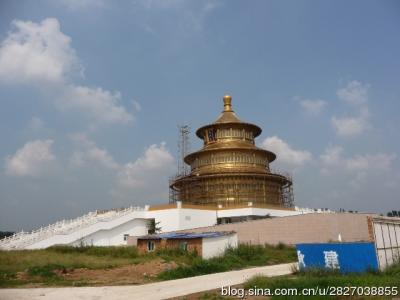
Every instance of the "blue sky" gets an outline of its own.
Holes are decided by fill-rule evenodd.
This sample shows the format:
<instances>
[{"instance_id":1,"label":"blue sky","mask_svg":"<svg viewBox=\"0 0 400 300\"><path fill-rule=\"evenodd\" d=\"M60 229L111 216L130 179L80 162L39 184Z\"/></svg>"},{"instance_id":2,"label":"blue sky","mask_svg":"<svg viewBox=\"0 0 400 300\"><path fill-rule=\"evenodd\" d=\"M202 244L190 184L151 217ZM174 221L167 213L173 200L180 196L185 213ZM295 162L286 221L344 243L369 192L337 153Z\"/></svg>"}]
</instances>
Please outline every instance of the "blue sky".
<instances>
[{"instance_id":1,"label":"blue sky","mask_svg":"<svg viewBox=\"0 0 400 300\"><path fill-rule=\"evenodd\" d=\"M202 146L194 135L195 129L216 119L222 108L222 96L227 93L233 96L234 109L241 119L257 124L264 129L256 144L278 153L272 168L291 172L294 178L295 204L305 207L323 207L382 212L399 209L400 177L399 163L400 59L400 3L396 1L200 1L165 0L142 1L46 0L40 1L2 1L0 5L0 135L1 139L0 206L0 230L31 229L64 218L72 218L91 210L125 206L168 202L168 177L176 172L177 124L190 124L192 151Z\"/></svg>"}]
</instances>

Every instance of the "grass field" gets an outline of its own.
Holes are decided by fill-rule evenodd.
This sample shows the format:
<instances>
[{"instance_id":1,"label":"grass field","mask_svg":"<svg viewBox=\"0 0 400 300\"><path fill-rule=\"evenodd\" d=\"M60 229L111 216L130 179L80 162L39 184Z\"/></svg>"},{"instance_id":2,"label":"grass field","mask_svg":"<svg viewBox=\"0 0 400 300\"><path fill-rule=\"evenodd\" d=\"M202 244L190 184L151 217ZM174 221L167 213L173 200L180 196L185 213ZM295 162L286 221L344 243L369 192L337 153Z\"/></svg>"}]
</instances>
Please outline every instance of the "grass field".
<instances>
[{"instance_id":1,"label":"grass field","mask_svg":"<svg viewBox=\"0 0 400 300\"><path fill-rule=\"evenodd\" d=\"M350 274L341 274L337 272L329 272L321 270L312 270L298 273L293 275L273 278L261 277L255 277L246 282L244 286L245 289L253 288L255 287L263 289L267 288L271 289L280 288L295 288L299 291L304 288L308 288L345 287L395 287L400 295L400 264L397 264L390 267L382 272L370 272ZM312 299L340 299L349 298L348 296L340 297L330 297L324 296L319 297L313 296ZM293 299L293 296L281 297L276 297L276 296L271 299ZM305 296L303 297L297 296L296 299L310 299L310 296ZM364 297L352 297L352 299L365 299L365 295ZM386 298L380 297L380 299L392 299L392 297L388 297Z\"/></svg>"},{"instance_id":2,"label":"grass field","mask_svg":"<svg viewBox=\"0 0 400 300\"><path fill-rule=\"evenodd\" d=\"M271 278L260 276L253 277L242 285L231 287L236 290L235 296L221 296L221 289L194 294L196 295L188 295L187 299L217 300L240 299L242 294L250 289L257 289L261 294L261 290L265 293L263 298L260 293L258 296L249 296L248 294L246 299L358 299L400 299L400 264L392 266L383 272L369 272L354 274L341 274L337 272L330 272L319 269L311 270L304 272L297 272L291 275ZM300 291L304 288L314 289L317 288L322 289L329 287L382 287L384 292L384 288L391 290L393 286L397 292L398 290L398 295L388 296L334 296L278 296L266 297L267 289L272 292L275 288L280 289L294 288ZM351 294L351 289L348 290Z\"/></svg>"},{"instance_id":3,"label":"grass field","mask_svg":"<svg viewBox=\"0 0 400 300\"><path fill-rule=\"evenodd\" d=\"M283 245L273 246L239 245L238 249L228 249L224 256L203 260L194 253L189 253L176 249L160 250L144 255L140 255L135 247L76 247L61 246L40 250L0 251L0 287L37 286L76 286L110 284L131 284L187 277L249 267L289 262L297 260L294 248ZM83 276L71 276L77 273Z\"/></svg>"},{"instance_id":4,"label":"grass field","mask_svg":"<svg viewBox=\"0 0 400 300\"><path fill-rule=\"evenodd\" d=\"M297 255L293 248L281 244L275 247L271 246L249 245L243 244L235 249L229 249L226 251L224 256L212 258L208 260L204 260L200 258L194 259L190 265L181 265L174 269L162 272L158 276L159 279L166 280L183 278L232 270L244 268L244 267L259 266L293 262L297 260Z\"/></svg>"}]
</instances>

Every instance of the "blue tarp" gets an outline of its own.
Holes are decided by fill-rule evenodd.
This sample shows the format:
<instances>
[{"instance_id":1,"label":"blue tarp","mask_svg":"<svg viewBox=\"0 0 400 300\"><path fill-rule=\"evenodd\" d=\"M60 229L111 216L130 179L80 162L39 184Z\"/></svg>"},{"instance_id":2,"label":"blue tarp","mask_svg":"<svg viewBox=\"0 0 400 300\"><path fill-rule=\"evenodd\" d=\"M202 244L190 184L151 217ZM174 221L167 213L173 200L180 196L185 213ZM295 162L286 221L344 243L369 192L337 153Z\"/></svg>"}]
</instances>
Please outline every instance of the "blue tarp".
<instances>
[{"instance_id":1,"label":"blue tarp","mask_svg":"<svg viewBox=\"0 0 400 300\"><path fill-rule=\"evenodd\" d=\"M300 269L315 268L320 268L335 269L343 273L354 272L363 272L369 270L378 270L378 264L375 246L373 243L365 242L356 242L354 243L331 243L297 244L296 247Z\"/></svg>"}]
</instances>

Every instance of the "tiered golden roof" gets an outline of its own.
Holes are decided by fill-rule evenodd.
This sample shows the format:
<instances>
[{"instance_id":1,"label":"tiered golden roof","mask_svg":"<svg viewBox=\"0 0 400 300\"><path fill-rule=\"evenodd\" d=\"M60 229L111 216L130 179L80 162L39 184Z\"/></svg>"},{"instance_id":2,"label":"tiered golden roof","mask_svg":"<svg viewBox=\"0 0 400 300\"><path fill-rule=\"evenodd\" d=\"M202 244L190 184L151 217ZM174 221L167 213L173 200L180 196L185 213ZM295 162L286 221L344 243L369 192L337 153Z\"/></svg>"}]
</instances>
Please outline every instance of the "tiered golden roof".
<instances>
[{"instance_id":1,"label":"tiered golden roof","mask_svg":"<svg viewBox=\"0 0 400 300\"><path fill-rule=\"evenodd\" d=\"M195 134L205 142L203 148L186 156L184 160L191 168L191 174L183 176L177 176L170 186L173 201L179 201L192 204L232 206L243 205L251 202L252 204L275 205L289 207L293 205L292 182L289 177L270 172L269 163L275 160L276 155L272 152L255 146L255 138L261 134L261 128L256 125L241 121L232 110L231 96L227 95L223 97L224 109L221 114L215 122L199 128Z\"/></svg>"}]
</instances>

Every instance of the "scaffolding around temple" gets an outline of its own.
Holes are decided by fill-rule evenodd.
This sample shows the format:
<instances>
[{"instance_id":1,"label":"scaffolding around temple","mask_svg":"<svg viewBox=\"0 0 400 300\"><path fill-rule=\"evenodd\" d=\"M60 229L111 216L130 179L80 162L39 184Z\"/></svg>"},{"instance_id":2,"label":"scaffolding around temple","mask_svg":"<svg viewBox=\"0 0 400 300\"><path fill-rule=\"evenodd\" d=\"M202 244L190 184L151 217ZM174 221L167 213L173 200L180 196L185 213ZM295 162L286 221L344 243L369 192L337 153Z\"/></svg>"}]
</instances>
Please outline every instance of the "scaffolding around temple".
<instances>
[{"instance_id":1,"label":"scaffolding around temple","mask_svg":"<svg viewBox=\"0 0 400 300\"><path fill-rule=\"evenodd\" d=\"M184 163L190 167L190 172L180 166L178 175L170 180L170 202L180 201L183 203L212 206L222 206L226 207L251 204L284 207L294 207L292 180L290 176L270 171L270 163L276 159L276 155L272 152L255 146L255 138L261 134L261 128L251 123L242 122L233 111L230 96L223 97L224 105L224 110L215 122L200 128L196 131L196 135L205 142L203 148L198 151L184 155ZM180 154L186 148L185 143L188 133L188 128L181 127L181 143Z\"/></svg>"},{"instance_id":2,"label":"scaffolding around temple","mask_svg":"<svg viewBox=\"0 0 400 300\"><path fill-rule=\"evenodd\" d=\"M236 180L228 184L232 187L224 188L228 179L219 179L215 182L220 188L215 191L211 188L196 178L183 176L171 177L169 181L170 186L169 193L169 202L172 203L180 202L201 205L212 205L233 206L248 205L249 202L255 205L278 206L282 206L288 208L294 208L294 198L292 180L289 175L279 175L275 173L273 175L283 176L283 180L286 184L279 186L277 192L277 186L266 181L265 185L257 182L257 175L247 177L248 184L243 184L243 178L239 175L235 176ZM186 193L172 187L175 182L180 180L185 180L185 185ZM274 201L270 200L271 191L275 196Z\"/></svg>"},{"instance_id":3,"label":"scaffolding around temple","mask_svg":"<svg viewBox=\"0 0 400 300\"><path fill-rule=\"evenodd\" d=\"M184 176L189 174L190 172L190 168L184 161L185 156L189 153L190 149L190 142L189 137L190 133L190 129L189 125L185 124L187 125L178 125L179 135L179 137L177 145L178 153L178 157L177 161L178 173L177 171L178 176Z\"/></svg>"}]
</instances>

